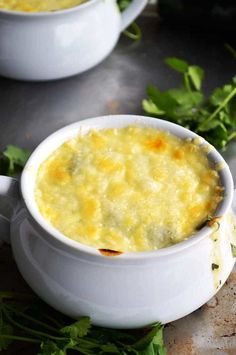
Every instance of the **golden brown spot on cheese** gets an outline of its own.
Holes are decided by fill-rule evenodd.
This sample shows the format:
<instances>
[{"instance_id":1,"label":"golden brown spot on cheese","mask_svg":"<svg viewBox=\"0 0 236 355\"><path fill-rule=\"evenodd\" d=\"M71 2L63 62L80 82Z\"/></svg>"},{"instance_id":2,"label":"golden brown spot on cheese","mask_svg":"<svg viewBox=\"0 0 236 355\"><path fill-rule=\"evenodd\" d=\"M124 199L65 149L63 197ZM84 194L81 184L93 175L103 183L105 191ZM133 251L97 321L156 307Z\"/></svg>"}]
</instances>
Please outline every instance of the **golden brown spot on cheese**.
<instances>
[{"instance_id":1,"label":"golden brown spot on cheese","mask_svg":"<svg viewBox=\"0 0 236 355\"><path fill-rule=\"evenodd\" d=\"M175 150L173 154L173 157L178 160L180 160L184 158L184 152L180 150Z\"/></svg>"},{"instance_id":2,"label":"golden brown spot on cheese","mask_svg":"<svg viewBox=\"0 0 236 355\"><path fill-rule=\"evenodd\" d=\"M48 170L48 174L51 179L58 183L63 184L64 184L70 181L70 175L68 171L61 161L59 160L60 161L53 162L50 166Z\"/></svg>"},{"instance_id":3,"label":"golden brown spot on cheese","mask_svg":"<svg viewBox=\"0 0 236 355\"><path fill-rule=\"evenodd\" d=\"M91 198L86 198L88 199L84 199L82 206L82 211L81 213L83 218L93 218L97 212L99 207L99 205L97 201L95 199Z\"/></svg>"},{"instance_id":4,"label":"golden brown spot on cheese","mask_svg":"<svg viewBox=\"0 0 236 355\"><path fill-rule=\"evenodd\" d=\"M212 209L212 203L213 202L209 201L205 203L205 210L208 211Z\"/></svg>"},{"instance_id":5,"label":"golden brown spot on cheese","mask_svg":"<svg viewBox=\"0 0 236 355\"><path fill-rule=\"evenodd\" d=\"M87 225L89 226L86 226L84 231L86 235L88 235L90 237L94 237L96 236L98 232L98 228L96 226L92 225Z\"/></svg>"},{"instance_id":6,"label":"golden brown spot on cheese","mask_svg":"<svg viewBox=\"0 0 236 355\"><path fill-rule=\"evenodd\" d=\"M165 149L167 145L164 139L162 138L156 138L158 139L148 141L147 140L146 145L149 149L158 150L163 150Z\"/></svg>"},{"instance_id":7,"label":"golden brown spot on cheese","mask_svg":"<svg viewBox=\"0 0 236 355\"><path fill-rule=\"evenodd\" d=\"M190 211L190 215L195 215L193 214L197 215L202 212L202 211L204 208L203 204L196 204L191 207L190 208L189 213Z\"/></svg>"},{"instance_id":8,"label":"golden brown spot on cheese","mask_svg":"<svg viewBox=\"0 0 236 355\"><path fill-rule=\"evenodd\" d=\"M97 168L105 172L114 172L122 170L122 164L118 163L120 162L115 162L111 159L107 158L101 158L96 164Z\"/></svg>"}]
</instances>

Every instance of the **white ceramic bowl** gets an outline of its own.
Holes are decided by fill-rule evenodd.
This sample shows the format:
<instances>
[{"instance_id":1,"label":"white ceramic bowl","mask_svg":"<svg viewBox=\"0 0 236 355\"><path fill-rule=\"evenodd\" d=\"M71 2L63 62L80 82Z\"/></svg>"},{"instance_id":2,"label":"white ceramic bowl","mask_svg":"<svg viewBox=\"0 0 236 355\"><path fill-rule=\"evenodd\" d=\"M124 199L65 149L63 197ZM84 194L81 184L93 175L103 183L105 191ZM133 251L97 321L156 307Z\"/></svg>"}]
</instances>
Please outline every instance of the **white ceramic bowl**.
<instances>
[{"instance_id":1,"label":"white ceramic bowl","mask_svg":"<svg viewBox=\"0 0 236 355\"><path fill-rule=\"evenodd\" d=\"M103 60L112 50L117 42L121 32L134 20L143 9L148 0L134 0L128 8L121 14L118 8L116 0L90 0L78 6L63 10L52 12L28 13L12 11L8 11L0 9L0 75L11 78L23 80L50 80L62 78L74 75L82 72L94 66Z\"/></svg>"},{"instance_id":2,"label":"white ceramic bowl","mask_svg":"<svg viewBox=\"0 0 236 355\"><path fill-rule=\"evenodd\" d=\"M36 293L49 304L64 313L73 317L84 315L90 316L94 324L117 328L131 328L140 327L158 321L166 323L187 315L209 300L225 282L233 267L234 261L231 251L234 219L230 222L229 218L232 214L233 180L228 167L219 153L214 148L210 151L209 158L214 164L223 162L224 166L219 173L224 189L224 197L215 214L220 217L219 241L216 243L211 239L213 229L207 226L187 240L167 248L156 251L135 253L126 253L113 257L106 257L93 248L79 243L66 237L44 220L38 210L34 197L34 187L38 168L48 155L65 141L75 136L80 132L85 133L91 128L100 129L107 127L122 127L132 124L143 126L151 126L158 129L167 130L174 134L183 138L195 138L197 135L179 126L169 122L142 116L119 115L94 118L78 122L61 129L50 136L39 145L29 159L23 172L20 187L23 199L16 203L18 184L15 180L5 177L0 178L0 194L10 196L14 206L14 211L11 221L11 243L16 262L24 278ZM212 271L212 264L216 262L215 257L216 253L220 258L219 269ZM7 228L6 219L1 219L2 226Z\"/></svg>"}]
</instances>

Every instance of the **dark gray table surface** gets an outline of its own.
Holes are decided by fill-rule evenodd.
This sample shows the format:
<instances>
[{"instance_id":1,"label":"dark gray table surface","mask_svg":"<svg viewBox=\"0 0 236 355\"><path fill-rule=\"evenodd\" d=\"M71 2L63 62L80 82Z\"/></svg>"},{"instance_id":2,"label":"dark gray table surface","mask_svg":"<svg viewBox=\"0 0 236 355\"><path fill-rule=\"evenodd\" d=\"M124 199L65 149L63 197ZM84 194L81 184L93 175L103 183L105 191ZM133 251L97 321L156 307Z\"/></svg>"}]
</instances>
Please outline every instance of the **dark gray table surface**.
<instances>
[{"instance_id":1,"label":"dark gray table surface","mask_svg":"<svg viewBox=\"0 0 236 355\"><path fill-rule=\"evenodd\" d=\"M183 58L193 64L201 65L206 71L204 90L208 93L215 87L230 81L236 70L236 62L224 46L225 41L235 46L235 39L229 36L198 31L192 32L186 29L171 28L165 23L160 24L154 12L147 11L139 20L143 35L142 40L138 42L133 42L122 36L117 46L113 52L103 63L91 70L78 76L59 81L43 83L30 83L13 81L0 77L0 151L9 143L18 145L24 148L34 149L44 138L54 131L70 123L90 117L116 113L142 114L141 102L145 95L145 87L151 83L162 89L166 89L179 83L179 76L167 68L163 62L164 58L168 56L175 56ZM206 305L189 316L171 324L165 331L165 336L169 355L217 355L236 354L236 312L235 305L236 283L236 273L233 271L227 283L217 295ZM26 287L18 272L11 255L10 247L5 246L0 249L0 288L19 290ZM236 179L236 143L232 142L224 154ZM13 348L3 353L7 355L35 354L35 350L23 347Z\"/></svg>"},{"instance_id":2,"label":"dark gray table surface","mask_svg":"<svg viewBox=\"0 0 236 355\"><path fill-rule=\"evenodd\" d=\"M96 67L80 75L63 80L43 83L31 83L21 82L0 78L0 132L1 136L0 149L10 142L26 148L32 149L44 138L55 130L65 125L85 118L112 113L127 113L142 114L141 101L145 96L145 87L152 82L162 89L166 89L177 84L179 80L179 75L171 71L163 62L164 58L168 56L175 56L186 59L191 63L196 63L206 69L206 78L204 87L207 93L213 88L229 81L235 72L236 62L231 55L224 47L224 43L228 41L234 46L233 40L217 35L198 32L193 32L183 29L169 28L167 24L159 24L158 18L153 16L153 12L138 19L144 36L140 42L133 42L122 36L117 46L113 52L106 60Z\"/></svg>"}]
</instances>

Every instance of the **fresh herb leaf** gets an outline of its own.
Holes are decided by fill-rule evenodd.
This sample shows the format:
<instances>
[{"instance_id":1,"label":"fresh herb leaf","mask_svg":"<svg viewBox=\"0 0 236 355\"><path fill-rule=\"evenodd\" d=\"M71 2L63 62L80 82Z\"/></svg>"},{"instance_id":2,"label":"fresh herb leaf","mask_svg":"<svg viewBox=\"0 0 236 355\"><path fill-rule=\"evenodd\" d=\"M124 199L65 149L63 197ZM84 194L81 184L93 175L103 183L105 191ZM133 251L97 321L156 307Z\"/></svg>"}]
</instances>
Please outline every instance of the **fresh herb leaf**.
<instances>
[{"instance_id":1,"label":"fresh herb leaf","mask_svg":"<svg viewBox=\"0 0 236 355\"><path fill-rule=\"evenodd\" d=\"M140 28L136 22L133 22L129 27L129 28L123 31L123 34L127 36L129 38L136 41L141 39L142 35L141 29ZM125 10L131 4L133 0L118 0L117 3L119 8L121 12Z\"/></svg>"},{"instance_id":2,"label":"fresh herb leaf","mask_svg":"<svg viewBox=\"0 0 236 355\"><path fill-rule=\"evenodd\" d=\"M191 66L185 61L181 59L174 57L170 57L172 58L167 58L166 57L165 62L168 66L182 74L183 74L183 81L186 88L190 91L190 85L192 85L196 90L200 90L201 89L202 81L204 77L204 70L200 67L195 65L191 65Z\"/></svg>"},{"instance_id":3,"label":"fresh herb leaf","mask_svg":"<svg viewBox=\"0 0 236 355\"><path fill-rule=\"evenodd\" d=\"M165 114L165 112L159 109L157 105L151 100L143 100L143 109L148 113L155 116L156 115L160 116Z\"/></svg>"},{"instance_id":4,"label":"fresh herb leaf","mask_svg":"<svg viewBox=\"0 0 236 355\"><path fill-rule=\"evenodd\" d=\"M174 114L175 110L178 105L176 99L171 96L166 90L166 92L162 92L153 86L148 86L147 89L148 95L150 99L156 106L159 111L159 112L163 112L163 115L169 115L170 119Z\"/></svg>"},{"instance_id":5,"label":"fresh herb leaf","mask_svg":"<svg viewBox=\"0 0 236 355\"><path fill-rule=\"evenodd\" d=\"M169 95L174 99L177 101L178 105L191 108L194 106L196 106L200 105L203 101L203 97L202 93L198 92L190 92L188 91L184 88L179 88L175 89L172 89L168 90Z\"/></svg>"},{"instance_id":6,"label":"fresh herb leaf","mask_svg":"<svg viewBox=\"0 0 236 355\"><path fill-rule=\"evenodd\" d=\"M221 105L231 92L233 88L233 86L231 85L225 85L221 88L217 88L214 90L209 98L209 101L212 105L217 107L217 106Z\"/></svg>"},{"instance_id":7,"label":"fresh herb leaf","mask_svg":"<svg viewBox=\"0 0 236 355\"><path fill-rule=\"evenodd\" d=\"M202 68L198 66L189 66L188 69L188 74L191 79L192 82L196 90L200 91L202 83L202 81L204 77L204 72Z\"/></svg>"},{"instance_id":8,"label":"fresh herb leaf","mask_svg":"<svg viewBox=\"0 0 236 355\"><path fill-rule=\"evenodd\" d=\"M47 341L43 341L40 346L41 350L41 352L37 355L66 355L66 350L60 349L56 343L52 341Z\"/></svg>"},{"instance_id":9,"label":"fresh herb leaf","mask_svg":"<svg viewBox=\"0 0 236 355\"><path fill-rule=\"evenodd\" d=\"M204 76L204 71L201 67L194 65L189 65L186 61L176 58L167 58L165 61L171 68L182 74L182 83L180 87L167 90L162 92L154 86L150 85L147 88L147 99L143 100L143 108L145 112L153 116L168 120L183 126L201 135L213 145L217 148L224 149L229 142L236 137L236 76L233 77L231 83L227 84L220 88L216 88L207 99L201 89L202 83Z\"/></svg>"},{"instance_id":10,"label":"fresh herb leaf","mask_svg":"<svg viewBox=\"0 0 236 355\"><path fill-rule=\"evenodd\" d=\"M81 319L74 323L61 329L61 333L69 335L72 339L76 339L79 337L83 337L88 334L91 325L89 317L82 317Z\"/></svg>"},{"instance_id":11,"label":"fresh herb leaf","mask_svg":"<svg viewBox=\"0 0 236 355\"><path fill-rule=\"evenodd\" d=\"M183 74L188 70L188 66L189 66L187 62L178 58L174 57L169 57L171 58L166 58L165 61L166 64L173 69Z\"/></svg>"},{"instance_id":12,"label":"fresh herb leaf","mask_svg":"<svg viewBox=\"0 0 236 355\"><path fill-rule=\"evenodd\" d=\"M159 322L148 329L137 331L125 331L92 326L88 317L83 317L71 324L73 320L55 311L41 301L36 297L32 298L35 300L29 304L30 295L23 298L21 294L17 294L13 292L0 292L0 349L6 349L12 341L21 341L38 344L40 345L39 355L68 355L72 349L76 354L93 355L115 355L165 355L166 351L163 342L163 327ZM63 328L58 325L64 324Z\"/></svg>"},{"instance_id":13,"label":"fresh herb leaf","mask_svg":"<svg viewBox=\"0 0 236 355\"><path fill-rule=\"evenodd\" d=\"M166 350L164 346L163 339L163 327L160 323L156 323L158 324L154 325L150 332L137 342L133 344L133 348L137 350L138 350L140 355L153 355L157 354L162 355L166 355Z\"/></svg>"},{"instance_id":14,"label":"fresh herb leaf","mask_svg":"<svg viewBox=\"0 0 236 355\"><path fill-rule=\"evenodd\" d=\"M4 175L12 176L23 168L30 155L30 153L28 150L22 149L16 146L12 145L7 145L6 150L1 153L0 158L0 173Z\"/></svg>"},{"instance_id":15,"label":"fresh herb leaf","mask_svg":"<svg viewBox=\"0 0 236 355\"><path fill-rule=\"evenodd\" d=\"M109 343L111 344L106 344L101 346L101 350L105 353L104 354L106 353L107 355L107 353L112 354L120 354L119 350L115 344Z\"/></svg>"},{"instance_id":16,"label":"fresh herb leaf","mask_svg":"<svg viewBox=\"0 0 236 355\"><path fill-rule=\"evenodd\" d=\"M212 270L214 270L219 269L219 265L214 263L212 263Z\"/></svg>"},{"instance_id":17,"label":"fresh herb leaf","mask_svg":"<svg viewBox=\"0 0 236 355\"><path fill-rule=\"evenodd\" d=\"M136 22L133 22L129 27L129 28L123 31L123 34L127 36L129 38L136 41L140 40L142 36L142 34L141 30L139 26Z\"/></svg>"}]
</instances>

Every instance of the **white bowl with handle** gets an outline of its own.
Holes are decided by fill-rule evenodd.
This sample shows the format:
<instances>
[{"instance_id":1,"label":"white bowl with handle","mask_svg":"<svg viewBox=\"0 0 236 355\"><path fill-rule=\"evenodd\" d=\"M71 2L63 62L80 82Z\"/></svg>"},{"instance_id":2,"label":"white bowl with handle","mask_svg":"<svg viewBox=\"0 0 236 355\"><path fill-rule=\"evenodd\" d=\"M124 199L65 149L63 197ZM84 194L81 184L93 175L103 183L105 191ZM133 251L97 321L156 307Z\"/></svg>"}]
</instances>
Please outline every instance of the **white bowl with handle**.
<instances>
[{"instance_id":1,"label":"white bowl with handle","mask_svg":"<svg viewBox=\"0 0 236 355\"><path fill-rule=\"evenodd\" d=\"M232 270L235 261L230 248L236 243L235 222L233 211L236 212L233 182L230 170L220 154L213 148L209 150L208 156L212 164L220 164L221 168L219 172L221 183L224 188L223 199L216 211L215 216L220 226L218 230L207 225L188 239L170 247L148 252L125 253L114 256L104 256L99 250L79 243L66 237L46 221L39 212L34 193L38 167L51 153L65 141L80 133L84 134L92 129L123 127L130 125L149 126L170 132L182 138L195 139L197 135L186 129L170 122L148 117L127 115L115 115L84 120L65 127L54 133L41 143L32 154L24 168L20 184L15 180L8 177L0 177L0 194L12 207L12 217L0 217L2 235L7 236L10 221L10 240L16 262L22 275L35 292L50 305L64 313L75 318L83 315L90 316L94 324L116 328L137 328L158 321L165 323L176 320L194 311L210 299L222 286ZM203 140L203 144L208 147L208 143ZM214 267L217 263L219 268Z\"/></svg>"},{"instance_id":2,"label":"white bowl with handle","mask_svg":"<svg viewBox=\"0 0 236 355\"><path fill-rule=\"evenodd\" d=\"M88 1L72 8L51 12L45 12L31 13L11 11L0 9L0 75L14 79L35 81L59 79L71 76L83 72L88 69L93 67L103 60L113 49L117 42L121 33L140 13L146 5L147 0L134 0L128 8L120 14L116 0L88 0Z\"/></svg>"}]
</instances>

